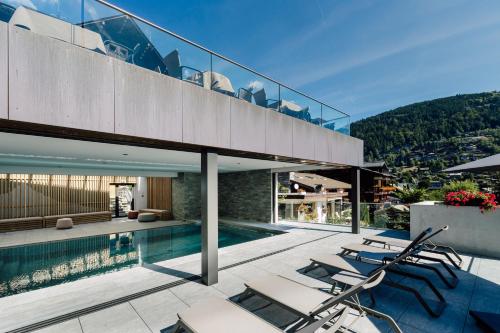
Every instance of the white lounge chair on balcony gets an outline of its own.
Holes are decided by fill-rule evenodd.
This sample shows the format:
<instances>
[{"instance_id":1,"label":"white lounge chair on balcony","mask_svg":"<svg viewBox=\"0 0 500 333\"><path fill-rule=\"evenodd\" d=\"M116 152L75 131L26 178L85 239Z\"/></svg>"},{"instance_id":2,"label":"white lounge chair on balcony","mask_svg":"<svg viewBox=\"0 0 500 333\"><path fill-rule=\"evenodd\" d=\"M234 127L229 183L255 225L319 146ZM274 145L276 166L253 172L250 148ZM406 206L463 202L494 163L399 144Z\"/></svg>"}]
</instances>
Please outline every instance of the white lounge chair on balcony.
<instances>
[{"instance_id":1,"label":"white lounge chair on balcony","mask_svg":"<svg viewBox=\"0 0 500 333\"><path fill-rule=\"evenodd\" d=\"M272 105L278 102L277 100L273 99L268 99L264 88L263 88L253 93L253 95L256 105L267 108L273 108L269 105Z\"/></svg>"},{"instance_id":2,"label":"white lounge chair on balcony","mask_svg":"<svg viewBox=\"0 0 500 333\"><path fill-rule=\"evenodd\" d=\"M81 27L72 24L73 32L73 44L77 45L84 48L103 54L107 54L106 49L101 36L97 33Z\"/></svg>"},{"instance_id":3,"label":"white lounge chair on balcony","mask_svg":"<svg viewBox=\"0 0 500 333\"><path fill-rule=\"evenodd\" d=\"M230 96L235 96L235 91L230 80L224 75L216 72L206 71L201 74L202 76L203 87L207 89L211 89ZM200 73L195 73L192 79L196 81L200 80Z\"/></svg>"},{"instance_id":4,"label":"white lounge chair on balcony","mask_svg":"<svg viewBox=\"0 0 500 333\"><path fill-rule=\"evenodd\" d=\"M9 22L11 25L29 30L35 33L70 43L104 54L106 54L104 44L100 35L92 31L73 25L70 23L25 7L20 6L16 9Z\"/></svg>"},{"instance_id":5,"label":"white lounge chair on balcony","mask_svg":"<svg viewBox=\"0 0 500 333\"><path fill-rule=\"evenodd\" d=\"M203 76L202 72L192 67L186 66L181 65L180 55L178 50L174 50L164 57L163 61L167 69L169 76L199 85L203 87Z\"/></svg>"}]
</instances>

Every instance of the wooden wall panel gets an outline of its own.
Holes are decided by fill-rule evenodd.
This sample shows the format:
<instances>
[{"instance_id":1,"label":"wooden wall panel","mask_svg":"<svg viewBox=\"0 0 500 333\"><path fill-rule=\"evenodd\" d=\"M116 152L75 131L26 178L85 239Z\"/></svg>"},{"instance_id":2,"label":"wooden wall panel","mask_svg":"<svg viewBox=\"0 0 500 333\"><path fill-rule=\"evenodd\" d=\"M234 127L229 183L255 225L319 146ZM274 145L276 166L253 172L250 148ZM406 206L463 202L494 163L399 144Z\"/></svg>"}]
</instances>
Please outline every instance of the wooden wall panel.
<instances>
[{"instance_id":1,"label":"wooden wall panel","mask_svg":"<svg viewBox=\"0 0 500 333\"><path fill-rule=\"evenodd\" d=\"M172 213L172 179L165 177L147 177L148 191L148 200L147 207L153 209L160 209L167 210Z\"/></svg>"},{"instance_id":2,"label":"wooden wall panel","mask_svg":"<svg viewBox=\"0 0 500 333\"><path fill-rule=\"evenodd\" d=\"M109 189L109 184L115 182L136 183L136 177L92 176L66 175L11 174L0 174L0 219L46 216L78 213L102 211L108 211L110 206Z\"/></svg>"}]
</instances>

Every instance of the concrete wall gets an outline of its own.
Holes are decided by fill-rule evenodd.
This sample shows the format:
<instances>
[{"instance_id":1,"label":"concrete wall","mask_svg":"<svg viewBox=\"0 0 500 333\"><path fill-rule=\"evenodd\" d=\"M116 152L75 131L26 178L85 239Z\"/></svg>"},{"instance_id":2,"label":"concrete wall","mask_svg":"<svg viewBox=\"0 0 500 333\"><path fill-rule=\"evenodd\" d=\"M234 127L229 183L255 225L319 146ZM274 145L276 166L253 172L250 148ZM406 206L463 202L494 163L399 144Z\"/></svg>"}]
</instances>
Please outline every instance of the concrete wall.
<instances>
[{"instance_id":1,"label":"concrete wall","mask_svg":"<svg viewBox=\"0 0 500 333\"><path fill-rule=\"evenodd\" d=\"M193 173L179 173L177 177L172 179L172 212L175 220L201 219L201 175Z\"/></svg>"},{"instance_id":2,"label":"concrete wall","mask_svg":"<svg viewBox=\"0 0 500 333\"><path fill-rule=\"evenodd\" d=\"M9 119L156 139L245 151L357 166L363 164L363 141L321 128L297 119L185 82L128 64L68 43L32 33L23 29L8 26L9 38ZM0 29L0 46L8 45L5 39L5 24ZM0 47L0 74L5 56L6 47ZM6 102L0 91L0 106ZM0 117L5 116L5 111L0 111ZM5 74L0 79L5 83Z\"/></svg>"},{"instance_id":3,"label":"concrete wall","mask_svg":"<svg viewBox=\"0 0 500 333\"><path fill-rule=\"evenodd\" d=\"M120 61L114 61L115 100L115 133L124 134L142 137L149 137L172 141L182 141L182 98L181 81L147 70L137 66ZM149 80L142 80L146 75Z\"/></svg>"},{"instance_id":4,"label":"concrete wall","mask_svg":"<svg viewBox=\"0 0 500 333\"><path fill-rule=\"evenodd\" d=\"M272 219L272 176L270 170L260 170L256 171L239 172L219 174L219 217L226 218L265 222L270 223Z\"/></svg>"},{"instance_id":5,"label":"concrete wall","mask_svg":"<svg viewBox=\"0 0 500 333\"><path fill-rule=\"evenodd\" d=\"M114 128L113 110L114 106L114 89L113 66L112 58L88 51L68 43L54 39L41 36L26 30L9 26L9 119L89 130L108 132L113 132Z\"/></svg>"},{"instance_id":6,"label":"concrete wall","mask_svg":"<svg viewBox=\"0 0 500 333\"><path fill-rule=\"evenodd\" d=\"M496 257L500 259L500 248L499 235L498 231L500 227L500 211L481 213L478 207L460 207L448 206L431 202L424 202L411 205L410 210L410 231L412 239L416 237L419 233L429 226L436 229L444 225L449 225L449 230L437 235L434 240L439 244L448 245L453 247L457 250L472 254Z\"/></svg>"},{"instance_id":7,"label":"concrete wall","mask_svg":"<svg viewBox=\"0 0 500 333\"><path fill-rule=\"evenodd\" d=\"M8 26L5 22L0 22L0 118L8 119L8 102L7 98L8 94L8 49L7 45L8 31Z\"/></svg>"},{"instance_id":8,"label":"concrete wall","mask_svg":"<svg viewBox=\"0 0 500 333\"><path fill-rule=\"evenodd\" d=\"M149 208L147 205L148 201L148 188L147 177L137 177L136 185L134 187L134 194L133 192L134 200L134 209L137 210Z\"/></svg>"}]
</instances>

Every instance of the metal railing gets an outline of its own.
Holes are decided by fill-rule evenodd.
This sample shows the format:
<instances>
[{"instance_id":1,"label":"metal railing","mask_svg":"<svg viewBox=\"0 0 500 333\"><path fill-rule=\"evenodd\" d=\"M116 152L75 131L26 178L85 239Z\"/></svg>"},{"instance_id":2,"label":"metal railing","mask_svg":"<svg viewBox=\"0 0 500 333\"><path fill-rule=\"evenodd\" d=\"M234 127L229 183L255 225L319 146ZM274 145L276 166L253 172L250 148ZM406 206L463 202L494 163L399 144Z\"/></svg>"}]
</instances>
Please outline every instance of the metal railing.
<instances>
[{"instance_id":1,"label":"metal railing","mask_svg":"<svg viewBox=\"0 0 500 333\"><path fill-rule=\"evenodd\" d=\"M103 46L98 51L133 64L207 88L306 121L312 124L350 135L350 116L331 106L228 58L104 0L74 0L54 1L32 0L33 8L41 13L66 21L83 29L82 35L99 39L96 43ZM9 0L0 0L0 4L6 4L13 9L17 8L19 1ZM10 16L2 13L6 8L0 8L0 19L6 20Z\"/></svg>"}]
</instances>

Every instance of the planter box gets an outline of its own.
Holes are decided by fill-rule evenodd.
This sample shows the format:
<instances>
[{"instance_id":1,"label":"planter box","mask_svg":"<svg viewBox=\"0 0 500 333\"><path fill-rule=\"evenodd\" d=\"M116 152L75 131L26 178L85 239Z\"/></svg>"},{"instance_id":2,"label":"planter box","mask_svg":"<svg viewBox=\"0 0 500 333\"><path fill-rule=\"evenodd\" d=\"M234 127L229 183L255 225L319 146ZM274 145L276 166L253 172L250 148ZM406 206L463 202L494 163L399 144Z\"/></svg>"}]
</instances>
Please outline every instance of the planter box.
<instances>
[{"instance_id":1,"label":"planter box","mask_svg":"<svg viewBox=\"0 0 500 333\"><path fill-rule=\"evenodd\" d=\"M486 212L482 214L478 207L461 207L449 206L434 202L423 202L411 205L410 212L410 232L412 240L423 230L428 227L436 229L444 225L449 225L449 230L438 235L433 239L436 243L451 246L457 250L472 254L495 257L500 258L500 210Z\"/></svg>"}]
</instances>

